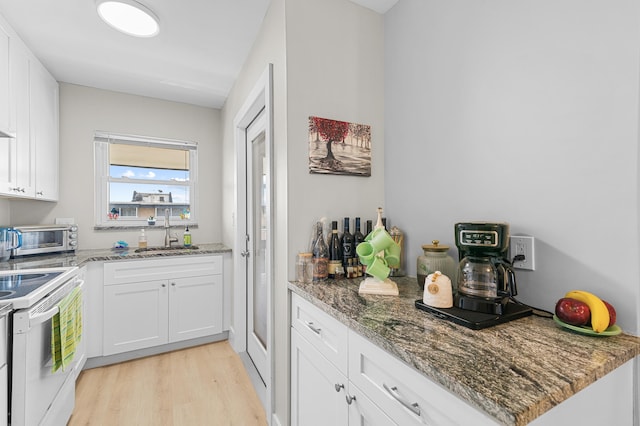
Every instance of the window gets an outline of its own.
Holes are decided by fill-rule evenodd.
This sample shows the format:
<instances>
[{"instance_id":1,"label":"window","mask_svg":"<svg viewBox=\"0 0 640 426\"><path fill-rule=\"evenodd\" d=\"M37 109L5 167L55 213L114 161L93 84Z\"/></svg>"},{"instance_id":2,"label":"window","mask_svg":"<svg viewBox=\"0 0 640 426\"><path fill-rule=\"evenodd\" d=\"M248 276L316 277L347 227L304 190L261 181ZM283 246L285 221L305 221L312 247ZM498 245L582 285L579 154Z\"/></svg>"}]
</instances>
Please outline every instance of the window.
<instances>
[{"instance_id":1,"label":"window","mask_svg":"<svg viewBox=\"0 0 640 426\"><path fill-rule=\"evenodd\" d=\"M137 226L146 225L149 218L154 216L161 225L165 214L165 210L169 208L171 224L190 225L196 224L195 191L197 180L197 144L191 142L97 132L94 138L96 189L96 226Z\"/></svg>"}]
</instances>

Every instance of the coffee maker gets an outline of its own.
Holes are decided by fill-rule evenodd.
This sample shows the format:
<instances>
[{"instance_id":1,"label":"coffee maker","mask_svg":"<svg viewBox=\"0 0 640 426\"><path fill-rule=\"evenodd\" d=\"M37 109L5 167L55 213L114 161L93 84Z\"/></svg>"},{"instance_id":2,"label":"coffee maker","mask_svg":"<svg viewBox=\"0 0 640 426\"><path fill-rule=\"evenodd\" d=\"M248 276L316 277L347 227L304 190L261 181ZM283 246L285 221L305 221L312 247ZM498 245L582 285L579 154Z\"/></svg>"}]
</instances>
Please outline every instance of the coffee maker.
<instances>
[{"instance_id":1,"label":"coffee maker","mask_svg":"<svg viewBox=\"0 0 640 426\"><path fill-rule=\"evenodd\" d=\"M454 298L454 306L463 309L488 314L509 315L515 312L529 314L529 308L511 302L511 298L517 294L515 275L508 257L509 247L509 225L504 223L470 222L468 223L456 223L455 228L455 241L459 253L458 280L457 293Z\"/></svg>"}]
</instances>

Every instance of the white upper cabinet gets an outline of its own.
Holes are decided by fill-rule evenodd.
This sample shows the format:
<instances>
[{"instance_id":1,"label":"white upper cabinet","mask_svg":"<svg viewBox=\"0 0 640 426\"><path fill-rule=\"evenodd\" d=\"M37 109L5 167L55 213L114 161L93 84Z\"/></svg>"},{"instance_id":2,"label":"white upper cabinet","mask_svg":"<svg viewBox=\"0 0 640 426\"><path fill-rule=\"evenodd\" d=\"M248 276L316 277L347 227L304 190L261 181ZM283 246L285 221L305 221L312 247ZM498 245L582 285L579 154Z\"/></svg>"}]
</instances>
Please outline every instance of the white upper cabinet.
<instances>
[{"instance_id":1,"label":"white upper cabinet","mask_svg":"<svg viewBox=\"0 0 640 426\"><path fill-rule=\"evenodd\" d=\"M30 77L31 137L35 145L35 198L55 202L58 198L59 140L58 130L59 103L59 86L56 80L49 74L47 70L38 63L33 62L30 67Z\"/></svg>"},{"instance_id":2,"label":"white upper cabinet","mask_svg":"<svg viewBox=\"0 0 640 426\"><path fill-rule=\"evenodd\" d=\"M9 134L13 133L10 124L10 113L9 86L10 82L9 75L9 41L10 37L0 21L0 137L3 138Z\"/></svg>"},{"instance_id":3,"label":"white upper cabinet","mask_svg":"<svg viewBox=\"0 0 640 426\"><path fill-rule=\"evenodd\" d=\"M30 198L35 196L35 141L31 134L30 81L30 69L33 62L28 51L17 42L12 41L11 48L10 62L12 97L12 115L13 127L16 131L16 136L13 145L12 159L13 163L12 184L8 187L10 195Z\"/></svg>"},{"instance_id":4,"label":"white upper cabinet","mask_svg":"<svg viewBox=\"0 0 640 426\"><path fill-rule=\"evenodd\" d=\"M58 84L0 15L0 195L22 198L32 198L53 201L58 200L59 146L58 126L59 112L59 89ZM2 137L6 132L13 137Z\"/></svg>"}]
</instances>

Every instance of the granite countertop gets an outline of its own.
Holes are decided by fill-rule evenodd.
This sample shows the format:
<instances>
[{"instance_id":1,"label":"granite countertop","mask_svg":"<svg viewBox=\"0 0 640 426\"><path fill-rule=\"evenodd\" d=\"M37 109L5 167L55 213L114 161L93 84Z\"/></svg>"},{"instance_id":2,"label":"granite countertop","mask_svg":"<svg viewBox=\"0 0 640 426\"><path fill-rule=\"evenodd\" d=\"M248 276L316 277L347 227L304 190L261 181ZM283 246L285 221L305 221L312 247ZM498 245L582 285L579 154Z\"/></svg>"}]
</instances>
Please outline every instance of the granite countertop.
<instances>
[{"instance_id":1,"label":"granite countertop","mask_svg":"<svg viewBox=\"0 0 640 426\"><path fill-rule=\"evenodd\" d=\"M193 255L214 254L231 252L231 249L221 243L196 244L195 248L180 248L144 251L136 253L137 246L125 250L103 249L84 249L78 250L74 253L65 253L59 254L26 256L21 258L11 259L7 262L0 262L0 270L19 269L50 267L82 266L88 262L97 261L107 261L128 260L156 258L166 256L176 256Z\"/></svg>"},{"instance_id":2,"label":"granite countertop","mask_svg":"<svg viewBox=\"0 0 640 426\"><path fill-rule=\"evenodd\" d=\"M481 330L472 330L415 308L415 301L423 298L415 277L394 278L400 290L400 296L358 295L359 280L330 280L320 284L289 283L289 289L337 319L472 405L488 414L502 424L513 425L526 424L613 370L640 354L640 338L623 333L617 336L597 337L578 334L559 327L552 319L532 316Z\"/></svg>"}]
</instances>

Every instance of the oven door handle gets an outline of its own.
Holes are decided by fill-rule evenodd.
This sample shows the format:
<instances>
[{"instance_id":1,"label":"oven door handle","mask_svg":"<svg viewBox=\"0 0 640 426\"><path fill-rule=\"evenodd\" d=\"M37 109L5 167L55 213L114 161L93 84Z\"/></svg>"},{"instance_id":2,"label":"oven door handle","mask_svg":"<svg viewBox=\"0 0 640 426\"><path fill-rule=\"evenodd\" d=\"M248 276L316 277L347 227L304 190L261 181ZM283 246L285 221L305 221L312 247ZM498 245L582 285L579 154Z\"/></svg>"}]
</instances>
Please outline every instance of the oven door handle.
<instances>
[{"instance_id":1,"label":"oven door handle","mask_svg":"<svg viewBox=\"0 0 640 426\"><path fill-rule=\"evenodd\" d=\"M41 324L52 318L54 316L59 312L59 308L57 304L50 309L40 314L35 315L30 317L29 320L30 326L33 326ZM75 287L80 289L84 286L85 280L78 280L79 284Z\"/></svg>"},{"instance_id":2,"label":"oven door handle","mask_svg":"<svg viewBox=\"0 0 640 426\"><path fill-rule=\"evenodd\" d=\"M30 326L33 326L41 324L52 318L54 316L59 312L59 309L57 305L43 313L30 317L29 322Z\"/></svg>"}]
</instances>

